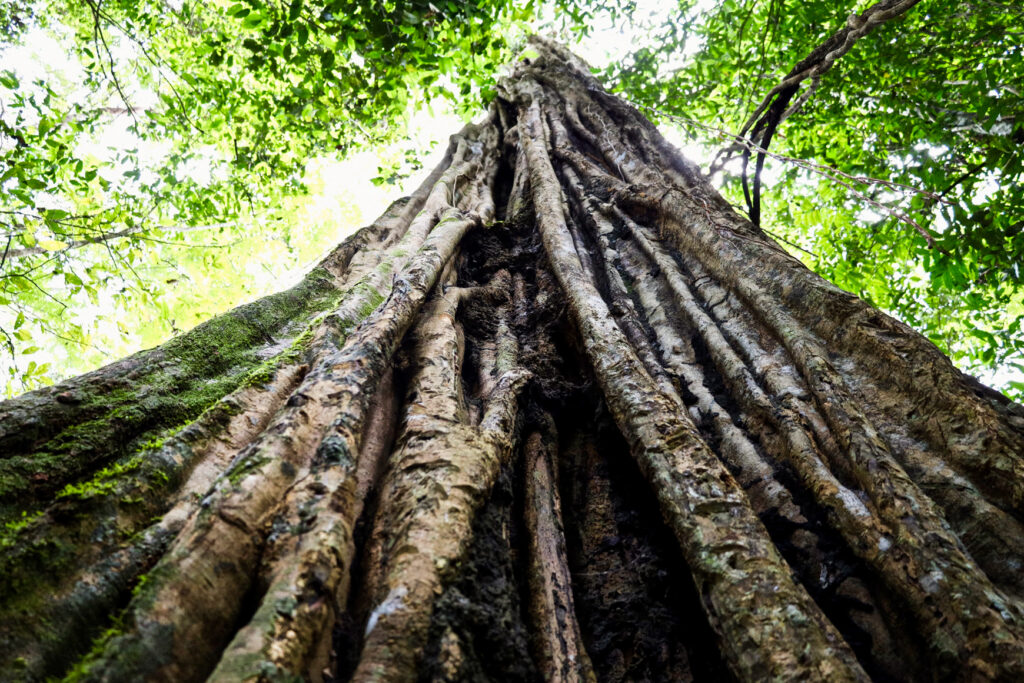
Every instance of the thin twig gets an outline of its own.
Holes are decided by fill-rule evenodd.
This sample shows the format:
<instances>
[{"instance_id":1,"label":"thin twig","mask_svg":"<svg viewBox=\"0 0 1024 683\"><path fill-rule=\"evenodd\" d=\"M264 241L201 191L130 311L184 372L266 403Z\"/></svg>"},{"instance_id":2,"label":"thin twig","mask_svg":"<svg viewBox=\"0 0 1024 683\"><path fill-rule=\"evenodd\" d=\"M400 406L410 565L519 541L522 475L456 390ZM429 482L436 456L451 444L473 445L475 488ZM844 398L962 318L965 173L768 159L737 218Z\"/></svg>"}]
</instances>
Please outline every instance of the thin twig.
<instances>
[{"instance_id":1,"label":"thin twig","mask_svg":"<svg viewBox=\"0 0 1024 683\"><path fill-rule=\"evenodd\" d=\"M97 236L72 241L65 247L54 253L62 253L91 244L99 244L125 237L137 236L137 238L161 243L157 238L146 237L143 233L157 230L166 232L179 233L230 227L231 223L216 223L207 225L195 226L163 226L159 225L150 227L136 226L113 232L103 233ZM10 255L12 259L41 254L49 251L39 247L28 247L11 251ZM81 230L97 230L85 225L69 223L63 223ZM43 217L25 213L23 215L41 220ZM225 245L208 245L216 247ZM170 242L163 242L169 244L178 244ZM202 245L186 245L190 246L204 246Z\"/></svg>"},{"instance_id":2,"label":"thin twig","mask_svg":"<svg viewBox=\"0 0 1024 683\"><path fill-rule=\"evenodd\" d=\"M109 62L108 72L113 84L133 120L135 130L138 131L138 121L133 108L126 95L115 72L115 61L111 51L102 27L100 9L100 0L85 0L92 12L94 23L93 29L94 33L94 43L98 52L101 44Z\"/></svg>"},{"instance_id":3,"label":"thin twig","mask_svg":"<svg viewBox=\"0 0 1024 683\"><path fill-rule=\"evenodd\" d=\"M172 80L168 78L162 73L162 69L166 67L169 71L180 79L196 93L196 88L186 81L172 68L163 61L154 57L143 42L121 26L112 16L102 10L100 0L96 0L94 13L116 29L128 39L137 45L147 60L155 67L160 77L169 87L178 103L180 111L188 123L198 131L203 133L202 129L188 113L188 110ZM85 0L91 7L94 0ZM129 113L133 113L129 106Z\"/></svg>"}]
</instances>

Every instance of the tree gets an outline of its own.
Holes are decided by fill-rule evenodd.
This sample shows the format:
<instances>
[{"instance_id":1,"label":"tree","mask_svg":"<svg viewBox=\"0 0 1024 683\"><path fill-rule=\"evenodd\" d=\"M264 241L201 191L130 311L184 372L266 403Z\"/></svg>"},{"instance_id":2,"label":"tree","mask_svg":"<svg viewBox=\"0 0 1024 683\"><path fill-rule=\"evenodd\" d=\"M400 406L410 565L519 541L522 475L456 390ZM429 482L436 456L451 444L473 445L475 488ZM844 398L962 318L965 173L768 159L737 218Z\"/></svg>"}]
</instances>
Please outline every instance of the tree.
<instances>
[{"instance_id":1,"label":"tree","mask_svg":"<svg viewBox=\"0 0 1024 683\"><path fill-rule=\"evenodd\" d=\"M0 633L5 671L24 680L64 675L86 680L475 679L631 680L718 676L841 680L955 678L1018 680L1023 674L1024 408L964 375L921 335L812 273L736 212L636 109L604 91L582 63L555 43L535 39L499 87L486 119L453 136L446 159L417 191L340 245L297 287L234 310L164 344L75 379L7 401L0 412L4 514Z\"/></svg>"},{"instance_id":2,"label":"tree","mask_svg":"<svg viewBox=\"0 0 1024 683\"><path fill-rule=\"evenodd\" d=\"M524 32L560 30L577 38L603 26L628 27L635 47L609 59L602 80L658 122L674 123L717 158L713 180L726 197L742 203L742 178L751 180L765 227L816 272L924 333L967 372L978 373L1019 401L1024 393L1024 292L1019 265L1024 248L1024 126L1018 82L1024 79L1017 30L1022 10L996 1L949 3L881 0L862 9L857 3L751 1L653 3L617 0L444 3L397 0L243 0L226 4L149 0L17 0L0 9L5 66L0 75L0 281L0 370L8 396L68 377L150 344L253 296L251 278L240 275L268 241L289 251L274 267L309 260L297 244L318 254L330 241L292 239L311 222L300 214L318 180L310 168L367 144L392 139L394 159L382 163L377 181L392 182L416 162L416 153L395 143L410 112L440 98L462 113L477 111L494 90L499 66L511 59ZM51 44L34 57L49 68L19 68L18 44ZM217 301L195 299L203 279L222 281ZM113 130L126 136L115 152L102 152ZM111 299L101 316L82 314ZM752 157L745 174L735 152Z\"/></svg>"}]
</instances>

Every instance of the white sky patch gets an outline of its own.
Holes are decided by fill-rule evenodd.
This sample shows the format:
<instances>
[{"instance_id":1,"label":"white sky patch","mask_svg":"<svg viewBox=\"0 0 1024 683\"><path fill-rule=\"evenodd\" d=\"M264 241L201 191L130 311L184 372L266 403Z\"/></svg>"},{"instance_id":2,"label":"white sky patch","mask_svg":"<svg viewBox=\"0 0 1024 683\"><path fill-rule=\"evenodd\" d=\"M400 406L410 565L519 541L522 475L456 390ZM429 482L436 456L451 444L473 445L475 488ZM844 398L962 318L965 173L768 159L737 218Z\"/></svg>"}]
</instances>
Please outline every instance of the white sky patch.
<instances>
[{"instance_id":1,"label":"white sky patch","mask_svg":"<svg viewBox=\"0 0 1024 683\"><path fill-rule=\"evenodd\" d=\"M1000 185L990 173L983 181L976 186L972 200L974 204L979 205L985 203L989 197L1000 189Z\"/></svg>"},{"instance_id":2,"label":"white sky patch","mask_svg":"<svg viewBox=\"0 0 1024 683\"><path fill-rule=\"evenodd\" d=\"M1003 387L1008 386L1010 382L1024 383L1024 369L1010 364L1007 364L995 369L989 370L988 369L977 371L975 374L978 380L987 385L995 387ZM1024 366L1024 358L1019 359L1012 359Z\"/></svg>"},{"instance_id":3,"label":"white sky patch","mask_svg":"<svg viewBox=\"0 0 1024 683\"><path fill-rule=\"evenodd\" d=\"M215 150L209 147L198 150L198 155L190 159L179 169L178 174L179 181L187 178L202 186L209 186L213 178L212 174L213 162L215 155Z\"/></svg>"},{"instance_id":4,"label":"white sky patch","mask_svg":"<svg viewBox=\"0 0 1024 683\"><path fill-rule=\"evenodd\" d=\"M646 44L650 39L650 33L667 22L668 18L680 14L679 4L657 0L636 0L630 25L620 19L613 23L609 14L595 16L590 26L591 35L569 47L593 67L603 68L612 62L624 59L639 45ZM700 45L696 39L688 39L682 51L670 59L661 67L664 75L684 66L687 60L699 51ZM699 0L691 12L700 13L713 9L717 3L713 0Z\"/></svg>"},{"instance_id":5,"label":"white sky patch","mask_svg":"<svg viewBox=\"0 0 1024 683\"><path fill-rule=\"evenodd\" d=\"M423 167L396 185L376 185L370 180L377 176L379 167L384 164L387 150L381 149L360 151L341 161L324 158L313 159L308 167L323 183L323 191L310 195L307 210L313 215L334 208L342 195L343 200L356 205L360 222L342 227L342 232L336 236L339 240L384 213L390 203L413 192L442 160L446 151L449 137L463 128L464 122L447 107L435 112L421 110L413 115L410 124L408 148L425 151L418 156ZM310 269L333 248L333 243L322 254L309 263L302 264L284 274L259 271L257 281L261 284L273 281L289 286L297 283Z\"/></svg>"}]
</instances>

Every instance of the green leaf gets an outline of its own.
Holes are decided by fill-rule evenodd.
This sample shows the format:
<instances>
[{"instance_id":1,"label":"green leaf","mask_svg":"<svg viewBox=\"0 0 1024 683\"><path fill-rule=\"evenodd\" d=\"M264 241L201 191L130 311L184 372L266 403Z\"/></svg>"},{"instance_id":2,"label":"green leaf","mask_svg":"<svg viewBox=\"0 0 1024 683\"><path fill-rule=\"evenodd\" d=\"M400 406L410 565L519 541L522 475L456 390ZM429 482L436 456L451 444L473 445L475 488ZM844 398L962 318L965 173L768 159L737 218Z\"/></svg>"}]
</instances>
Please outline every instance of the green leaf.
<instances>
[{"instance_id":1,"label":"green leaf","mask_svg":"<svg viewBox=\"0 0 1024 683\"><path fill-rule=\"evenodd\" d=\"M242 22L243 27L248 28L255 28L264 22L265 16L259 12L252 12L245 17Z\"/></svg>"},{"instance_id":2,"label":"green leaf","mask_svg":"<svg viewBox=\"0 0 1024 683\"><path fill-rule=\"evenodd\" d=\"M42 239L37 242L39 247L47 251L59 251L68 247L67 243L55 240L47 239Z\"/></svg>"},{"instance_id":3,"label":"green leaf","mask_svg":"<svg viewBox=\"0 0 1024 683\"><path fill-rule=\"evenodd\" d=\"M330 77L330 73L335 62L335 53L332 51L329 51L321 53L321 69L325 77Z\"/></svg>"}]
</instances>

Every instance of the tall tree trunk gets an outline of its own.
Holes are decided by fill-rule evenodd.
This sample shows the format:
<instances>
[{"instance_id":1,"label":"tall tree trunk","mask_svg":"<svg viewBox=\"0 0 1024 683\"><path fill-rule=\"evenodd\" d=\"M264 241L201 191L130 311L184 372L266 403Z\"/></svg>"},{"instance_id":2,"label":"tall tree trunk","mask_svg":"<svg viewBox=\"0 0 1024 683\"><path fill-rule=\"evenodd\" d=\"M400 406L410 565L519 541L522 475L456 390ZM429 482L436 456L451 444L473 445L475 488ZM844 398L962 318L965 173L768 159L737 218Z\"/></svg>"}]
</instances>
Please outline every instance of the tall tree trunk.
<instances>
[{"instance_id":1,"label":"tall tree trunk","mask_svg":"<svg viewBox=\"0 0 1024 683\"><path fill-rule=\"evenodd\" d=\"M485 121L454 135L446 159L419 190L343 243L296 288L238 309L148 352L2 404L0 420L2 511L7 522L0 544L0 678L35 680L70 673L82 680L428 680L941 679L1024 679L1024 410L961 374L923 337L811 273L732 209L639 113L603 90L579 61L557 45L534 39L535 58L514 65Z\"/></svg>"}]
</instances>

